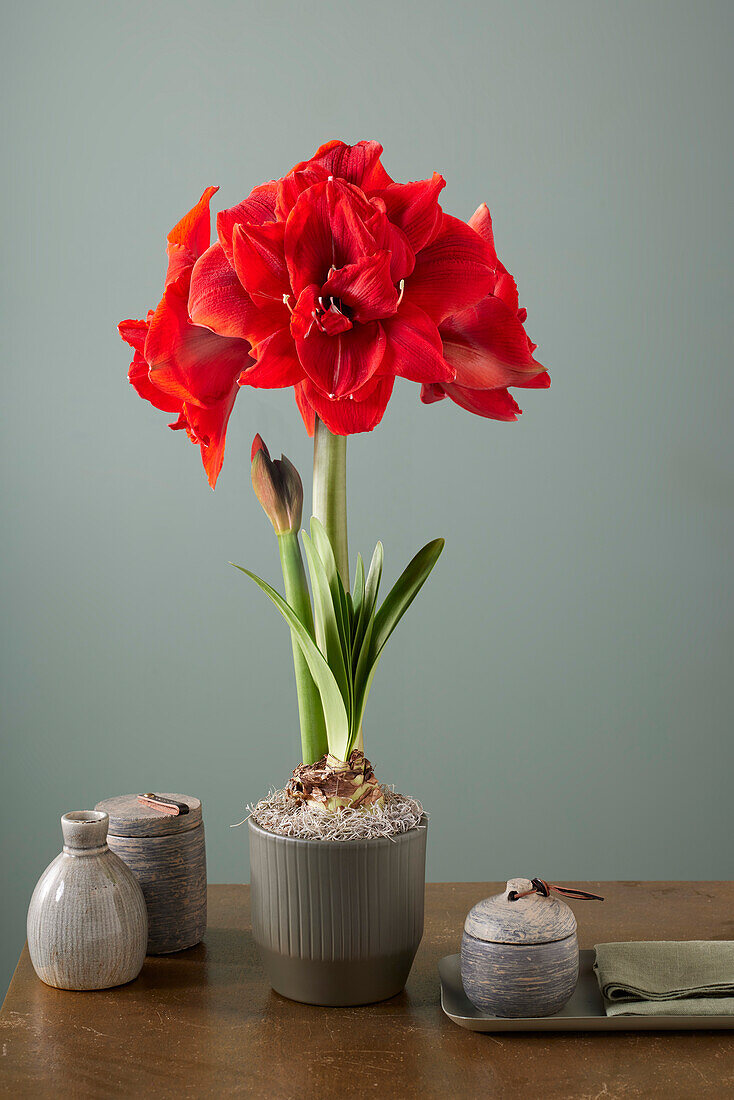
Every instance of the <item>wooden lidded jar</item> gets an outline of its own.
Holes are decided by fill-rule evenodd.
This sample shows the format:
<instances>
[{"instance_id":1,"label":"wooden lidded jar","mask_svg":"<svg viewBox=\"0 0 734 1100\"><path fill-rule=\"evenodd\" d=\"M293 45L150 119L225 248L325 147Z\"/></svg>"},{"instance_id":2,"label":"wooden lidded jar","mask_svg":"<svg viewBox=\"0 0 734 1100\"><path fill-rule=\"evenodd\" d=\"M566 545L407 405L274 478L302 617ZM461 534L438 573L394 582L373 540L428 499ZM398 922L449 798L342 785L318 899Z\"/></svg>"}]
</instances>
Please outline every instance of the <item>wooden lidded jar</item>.
<instances>
[{"instance_id":1,"label":"wooden lidded jar","mask_svg":"<svg viewBox=\"0 0 734 1100\"><path fill-rule=\"evenodd\" d=\"M166 954L192 947L204 937L207 920L206 865L204 830L200 800L177 794L158 796L189 807L187 812L172 816L139 801L136 794L108 798L98 803L96 809L109 814L108 846L133 871L139 882L145 898L148 916L147 954Z\"/></svg>"},{"instance_id":2,"label":"wooden lidded jar","mask_svg":"<svg viewBox=\"0 0 734 1100\"><path fill-rule=\"evenodd\" d=\"M466 995L476 1007L487 1014L509 1018L549 1016L561 1010L574 992L578 978L579 961L576 919L570 907L561 899L536 893L510 900L509 894L532 890L533 884L527 879L508 880L505 892L479 902L469 913L465 922L461 950L461 974Z\"/></svg>"}]
</instances>

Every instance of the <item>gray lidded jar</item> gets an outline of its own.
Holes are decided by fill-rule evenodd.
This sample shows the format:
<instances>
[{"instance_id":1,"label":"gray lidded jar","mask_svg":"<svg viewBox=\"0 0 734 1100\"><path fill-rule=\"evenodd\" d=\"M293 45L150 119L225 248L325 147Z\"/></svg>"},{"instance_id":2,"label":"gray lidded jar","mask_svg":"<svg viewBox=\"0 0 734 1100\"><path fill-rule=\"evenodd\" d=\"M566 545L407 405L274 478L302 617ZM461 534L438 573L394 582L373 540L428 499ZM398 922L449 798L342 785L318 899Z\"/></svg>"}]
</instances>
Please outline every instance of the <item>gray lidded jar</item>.
<instances>
[{"instance_id":1,"label":"gray lidded jar","mask_svg":"<svg viewBox=\"0 0 734 1100\"><path fill-rule=\"evenodd\" d=\"M579 961L576 919L570 907L557 897L545 897L536 893L511 901L508 895L532 889L532 883L526 879L508 880L505 892L484 900L475 905L466 918L461 947L461 976L467 997L481 1011L491 1015L510 1018L548 1016L560 1011L570 998L577 984Z\"/></svg>"},{"instance_id":2,"label":"gray lidded jar","mask_svg":"<svg viewBox=\"0 0 734 1100\"><path fill-rule=\"evenodd\" d=\"M142 891L134 875L107 846L108 815L98 811L75 811L63 815L61 821L64 843L63 850L44 871L33 892L27 916L27 934L30 957L38 977L47 984L60 989L81 990L105 989L129 982L138 976L144 962L147 936L147 915Z\"/></svg>"},{"instance_id":3,"label":"gray lidded jar","mask_svg":"<svg viewBox=\"0 0 734 1100\"><path fill-rule=\"evenodd\" d=\"M249 820L252 927L273 990L287 997L310 1004L344 1006L371 1003L389 998L403 990L423 933L427 818L418 827L393 837L351 841L307 840L276 835Z\"/></svg>"},{"instance_id":4,"label":"gray lidded jar","mask_svg":"<svg viewBox=\"0 0 734 1100\"><path fill-rule=\"evenodd\" d=\"M134 873L142 889L148 912L148 936L147 953L151 955L169 954L189 948L199 943L205 934L207 923L207 886L205 840L201 801L195 797L176 794L161 795L188 807L188 812L170 816L139 801L137 795L130 794L106 799L97 804L97 809L110 814L108 845Z\"/></svg>"}]
</instances>

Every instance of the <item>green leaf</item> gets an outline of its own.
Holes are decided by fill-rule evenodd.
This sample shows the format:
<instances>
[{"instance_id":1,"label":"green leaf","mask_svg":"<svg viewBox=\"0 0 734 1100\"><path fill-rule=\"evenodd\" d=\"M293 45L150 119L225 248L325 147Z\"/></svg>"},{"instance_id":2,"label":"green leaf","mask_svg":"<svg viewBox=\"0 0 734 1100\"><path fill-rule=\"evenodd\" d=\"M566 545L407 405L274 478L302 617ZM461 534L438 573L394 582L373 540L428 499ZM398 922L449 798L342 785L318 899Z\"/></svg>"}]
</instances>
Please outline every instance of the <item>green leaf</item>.
<instances>
[{"instance_id":1,"label":"green leaf","mask_svg":"<svg viewBox=\"0 0 734 1100\"><path fill-rule=\"evenodd\" d=\"M330 753L342 760L346 759L347 749L350 737L350 723L339 686L326 660L306 628L290 606L266 581L241 566L235 565L237 569L249 576L267 595L289 625L303 653L314 681L318 687L324 712Z\"/></svg>"},{"instance_id":2,"label":"green leaf","mask_svg":"<svg viewBox=\"0 0 734 1100\"><path fill-rule=\"evenodd\" d=\"M378 541L375 548L366 580L365 587L365 607L368 617L371 617L372 611L376 603L383 569L384 552L382 542Z\"/></svg>"},{"instance_id":3,"label":"green leaf","mask_svg":"<svg viewBox=\"0 0 734 1100\"><path fill-rule=\"evenodd\" d=\"M345 651L344 641L338 625L337 614L333 602L333 596L322 560L309 536L303 531L302 538L310 575L314 606L314 611L317 642L338 684L349 718L351 714L352 690L350 671L351 660L349 647Z\"/></svg>"},{"instance_id":4,"label":"green leaf","mask_svg":"<svg viewBox=\"0 0 734 1100\"><path fill-rule=\"evenodd\" d=\"M425 582L442 551L444 544L444 539L437 539L423 547L415 556L398 579L378 611L374 612L374 601L365 619L366 625L358 656L355 651L356 664L353 708L350 726L349 752L351 751L362 723L365 707L382 651L389 637ZM373 561L377 586L382 564L381 554L382 546L378 543ZM366 593L362 613L365 617L369 599ZM371 565L370 574L374 571Z\"/></svg>"},{"instance_id":5,"label":"green leaf","mask_svg":"<svg viewBox=\"0 0 734 1100\"><path fill-rule=\"evenodd\" d=\"M299 643L291 631L292 646L301 736L302 759L305 764L314 763L328 751L326 729L320 695L309 669ZM284 581L285 600L313 638L314 634L313 618L309 590L297 533L289 530L277 536Z\"/></svg>"},{"instance_id":6,"label":"green leaf","mask_svg":"<svg viewBox=\"0 0 734 1100\"><path fill-rule=\"evenodd\" d=\"M382 544L379 540L375 548L366 580L364 597L362 604L359 622L355 634L352 657L353 665L358 661L368 627L374 615L379 588L382 574L384 553Z\"/></svg>"},{"instance_id":7,"label":"green leaf","mask_svg":"<svg viewBox=\"0 0 734 1100\"><path fill-rule=\"evenodd\" d=\"M354 614L354 624L358 623L365 590L365 580L364 565L361 553L358 553L355 574L354 589L352 599Z\"/></svg>"},{"instance_id":8,"label":"green leaf","mask_svg":"<svg viewBox=\"0 0 734 1100\"><path fill-rule=\"evenodd\" d=\"M415 555L386 597L375 616L370 648L374 661L378 659L388 639L427 579L438 559L444 547L444 538L439 538L428 543Z\"/></svg>"},{"instance_id":9,"label":"green leaf","mask_svg":"<svg viewBox=\"0 0 734 1100\"><path fill-rule=\"evenodd\" d=\"M351 633L349 629L349 623L345 589L338 570L334 551L328 536L321 522L314 516L311 520L311 537L315 548L323 564L332 596L332 600L337 617L337 622L345 650L351 650Z\"/></svg>"},{"instance_id":10,"label":"green leaf","mask_svg":"<svg viewBox=\"0 0 734 1100\"><path fill-rule=\"evenodd\" d=\"M374 624L374 615L369 621L360 651L354 676L354 703L350 730L349 753L352 750L362 723L366 703L379 659L372 660L371 653L371 641Z\"/></svg>"}]
</instances>

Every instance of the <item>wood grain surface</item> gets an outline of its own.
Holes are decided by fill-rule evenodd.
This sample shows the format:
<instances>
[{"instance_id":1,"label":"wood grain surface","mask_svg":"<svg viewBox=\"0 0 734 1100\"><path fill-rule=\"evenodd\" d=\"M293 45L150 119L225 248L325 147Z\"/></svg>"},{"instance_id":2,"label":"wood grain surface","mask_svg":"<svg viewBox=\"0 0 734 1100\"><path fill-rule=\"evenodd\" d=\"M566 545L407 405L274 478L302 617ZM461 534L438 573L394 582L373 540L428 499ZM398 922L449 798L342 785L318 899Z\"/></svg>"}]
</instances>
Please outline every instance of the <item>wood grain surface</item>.
<instances>
[{"instance_id":1,"label":"wood grain surface","mask_svg":"<svg viewBox=\"0 0 734 1100\"><path fill-rule=\"evenodd\" d=\"M671 1100L734 1096L734 1038L727 1032L480 1035L461 1030L444 1016L439 1004L438 959L458 950L464 918L471 905L502 888L501 883L435 884L427 886L425 935L405 991L387 1003L355 1008L316 1008L285 1000L267 988L250 930L248 887L211 886L208 930L204 942L184 953L147 959L140 978L121 989L91 993L71 993L47 988L35 977L25 948L0 1016L0 1090L11 1097L186 1097L339 1098L372 1095L398 1100L488 1097L599 1098L635 1097ZM577 884L606 896L605 904L576 904L581 947L615 939L734 939L734 883L591 883Z\"/></svg>"}]
</instances>

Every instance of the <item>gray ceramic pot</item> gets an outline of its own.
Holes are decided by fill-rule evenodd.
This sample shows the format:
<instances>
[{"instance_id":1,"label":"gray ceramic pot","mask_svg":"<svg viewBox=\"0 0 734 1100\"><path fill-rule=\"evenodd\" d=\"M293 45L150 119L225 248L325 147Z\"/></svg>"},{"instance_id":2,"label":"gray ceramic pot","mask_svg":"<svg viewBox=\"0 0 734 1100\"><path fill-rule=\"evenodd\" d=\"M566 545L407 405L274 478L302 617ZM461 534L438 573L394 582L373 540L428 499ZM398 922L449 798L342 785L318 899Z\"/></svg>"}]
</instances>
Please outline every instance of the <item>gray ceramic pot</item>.
<instances>
[{"instance_id":1,"label":"gray ceramic pot","mask_svg":"<svg viewBox=\"0 0 734 1100\"><path fill-rule=\"evenodd\" d=\"M276 835L249 821L253 937L258 945L273 989L286 997L311 1004L341 1006L370 1003L392 997L403 989L423 932L427 819L420 827L392 838L340 842L296 839Z\"/></svg>"}]
</instances>

